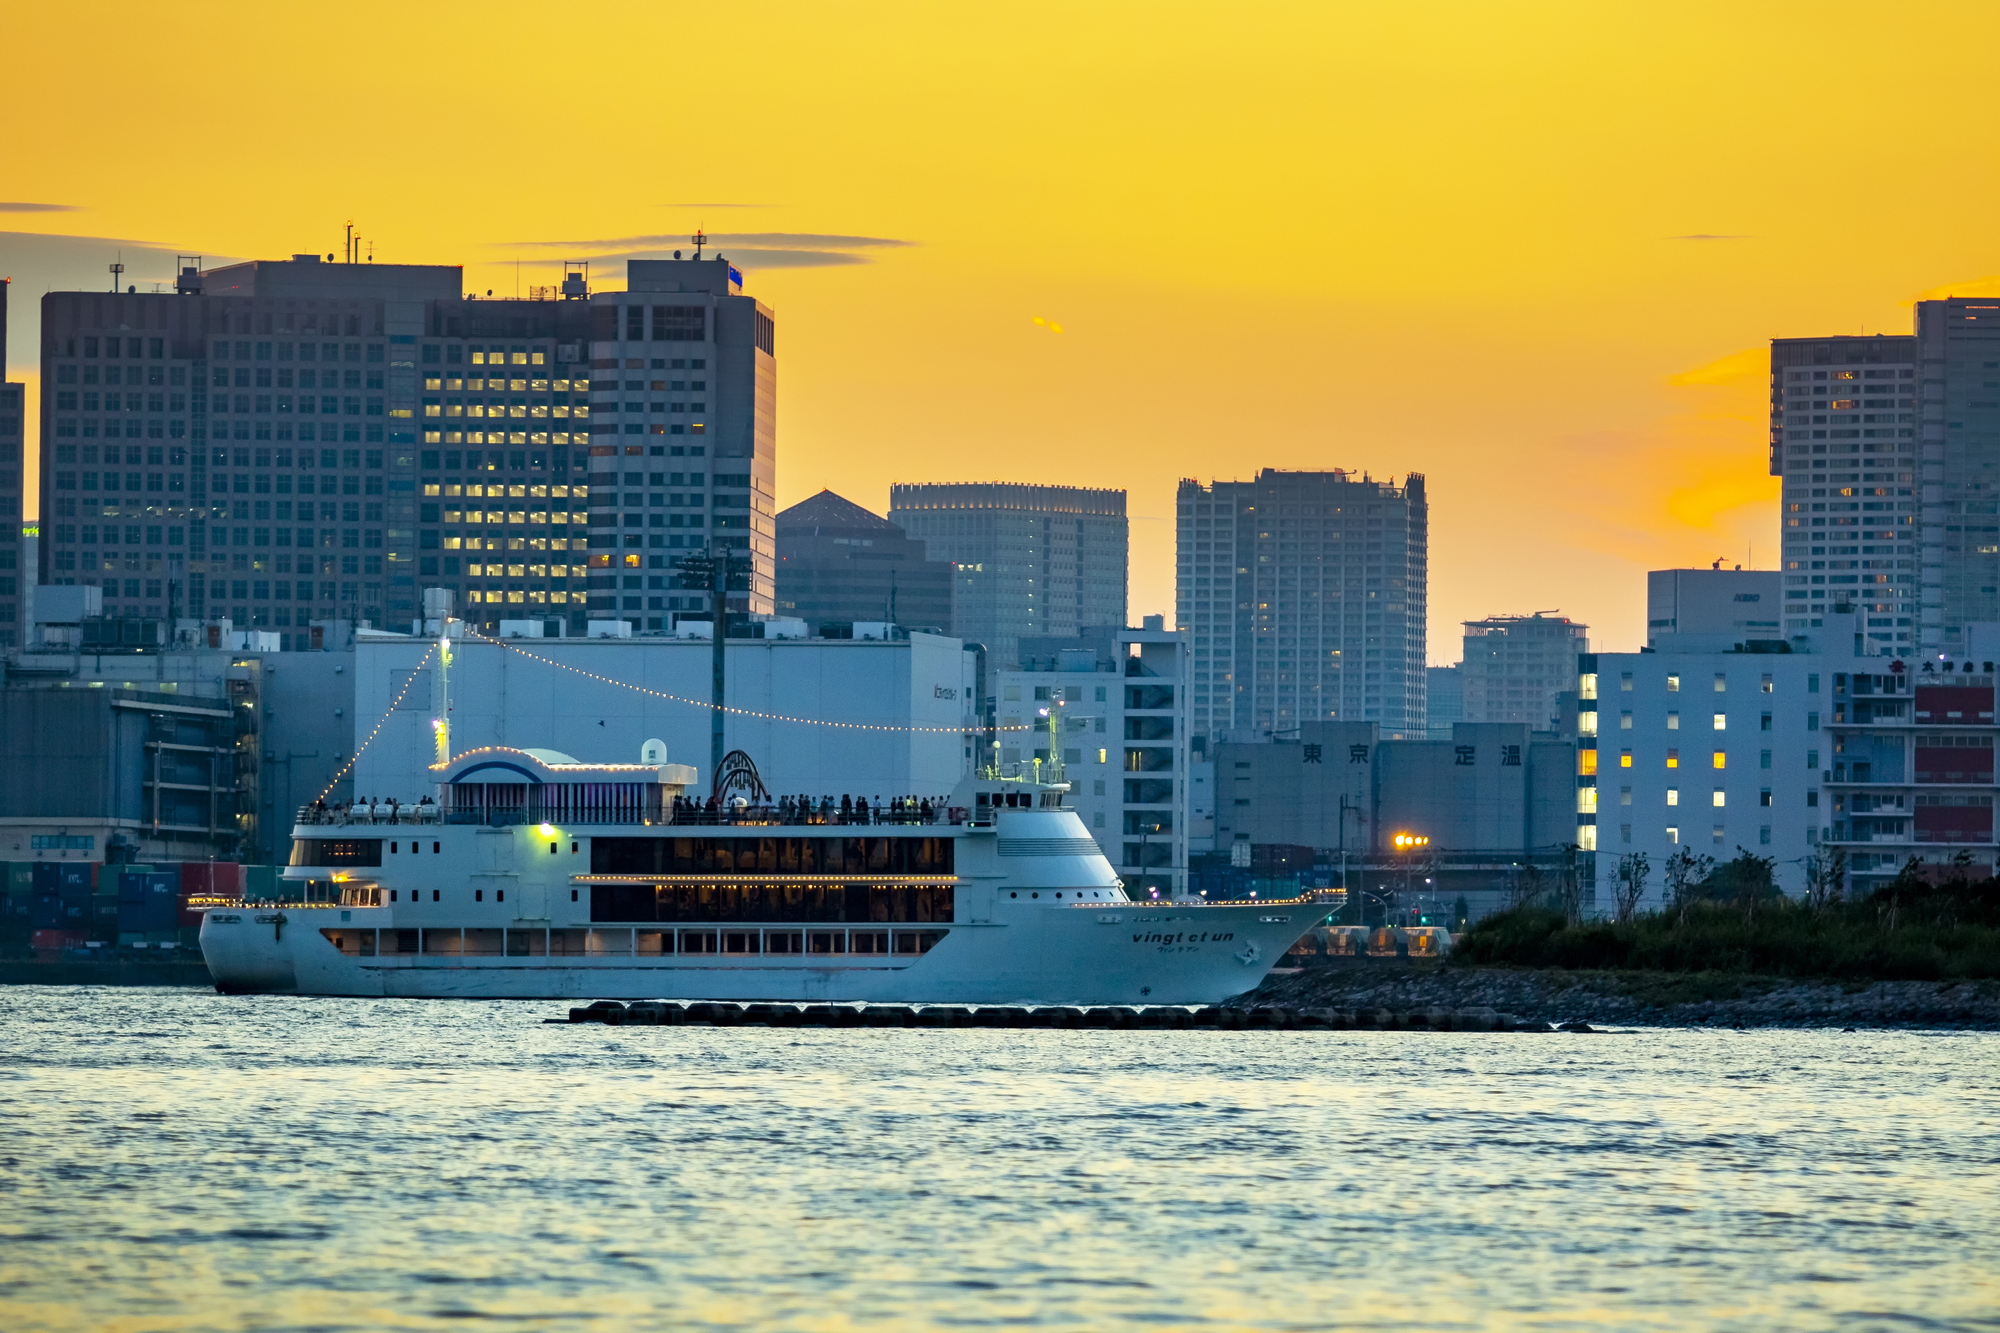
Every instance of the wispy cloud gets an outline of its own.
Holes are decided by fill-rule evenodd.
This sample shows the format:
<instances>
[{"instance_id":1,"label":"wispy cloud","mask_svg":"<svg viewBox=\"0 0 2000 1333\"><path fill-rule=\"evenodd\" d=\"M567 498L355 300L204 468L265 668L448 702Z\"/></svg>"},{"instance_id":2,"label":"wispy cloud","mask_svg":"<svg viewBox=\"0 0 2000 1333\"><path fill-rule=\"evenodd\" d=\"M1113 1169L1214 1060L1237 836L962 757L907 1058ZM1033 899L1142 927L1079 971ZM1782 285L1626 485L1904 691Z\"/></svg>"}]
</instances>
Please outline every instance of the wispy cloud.
<instances>
[{"instance_id":1,"label":"wispy cloud","mask_svg":"<svg viewBox=\"0 0 2000 1333\"><path fill-rule=\"evenodd\" d=\"M718 233L706 235L708 246L724 245L766 247L795 250L801 248L846 250L912 246L915 242L893 238L821 233L755 232L751 233ZM585 240L529 241L497 244L537 248L596 249L609 252L634 250L644 248L692 248L690 235L684 234L657 234Z\"/></svg>"},{"instance_id":2,"label":"wispy cloud","mask_svg":"<svg viewBox=\"0 0 2000 1333\"><path fill-rule=\"evenodd\" d=\"M80 211L80 206L67 204L20 201L0 201L0 212L23 213L54 213Z\"/></svg>"},{"instance_id":3,"label":"wispy cloud","mask_svg":"<svg viewBox=\"0 0 2000 1333\"><path fill-rule=\"evenodd\" d=\"M1990 275L1982 277L1950 283L1918 293L1916 300L1942 300L1954 297L1973 298L1989 298L2000 294L2000 275Z\"/></svg>"},{"instance_id":4,"label":"wispy cloud","mask_svg":"<svg viewBox=\"0 0 2000 1333\"><path fill-rule=\"evenodd\" d=\"M1669 237L1668 239L1684 241L1724 241L1754 238L1747 234L1727 234L1693 233Z\"/></svg>"}]
</instances>

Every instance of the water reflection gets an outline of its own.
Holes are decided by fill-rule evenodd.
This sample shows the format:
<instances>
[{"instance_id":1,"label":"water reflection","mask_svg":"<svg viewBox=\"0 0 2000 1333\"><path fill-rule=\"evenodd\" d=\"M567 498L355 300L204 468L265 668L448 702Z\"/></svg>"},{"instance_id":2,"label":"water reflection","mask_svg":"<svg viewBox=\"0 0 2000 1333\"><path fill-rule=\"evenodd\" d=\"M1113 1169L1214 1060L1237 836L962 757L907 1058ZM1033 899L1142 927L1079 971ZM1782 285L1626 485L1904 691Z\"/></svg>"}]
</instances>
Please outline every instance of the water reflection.
<instances>
[{"instance_id":1,"label":"water reflection","mask_svg":"<svg viewBox=\"0 0 2000 1333\"><path fill-rule=\"evenodd\" d=\"M1900 1313L1938 1327L1993 1327L1995 1035L1668 1032L1594 1036L546 1027L553 1004L228 998L192 992L13 989L0 994L0 1326L14 1331L111 1327L304 1329L461 1327L470 1318L532 1327L809 1329L967 1324L1259 1328L1615 1325L1691 1328L1886 1327Z\"/></svg>"}]
</instances>

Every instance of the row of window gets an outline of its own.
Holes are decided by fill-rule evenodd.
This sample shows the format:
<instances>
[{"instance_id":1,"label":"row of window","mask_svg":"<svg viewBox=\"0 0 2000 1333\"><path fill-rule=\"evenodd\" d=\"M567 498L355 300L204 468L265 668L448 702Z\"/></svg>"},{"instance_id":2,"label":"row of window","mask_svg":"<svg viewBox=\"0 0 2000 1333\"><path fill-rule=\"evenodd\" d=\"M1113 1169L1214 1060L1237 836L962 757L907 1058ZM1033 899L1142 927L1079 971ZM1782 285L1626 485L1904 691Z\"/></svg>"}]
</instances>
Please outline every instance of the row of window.
<instances>
[{"instance_id":1,"label":"row of window","mask_svg":"<svg viewBox=\"0 0 2000 1333\"><path fill-rule=\"evenodd\" d=\"M101 423L102 438L195 440L292 440L296 434L298 441L386 442L383 424L347 423L343 425L281 422L237 420L233 425L226 421L189 423L179 418L125 419L124 423L108 418ZM100 421L95 418L56 417L54 433L58 439L100 438ZM527 444L527 432L510 432L507 440ZM555 443L566 444L570 435L556 431ZM537 433L536 443L547 443L546 433Z\"/></svg>"}]
</instances>

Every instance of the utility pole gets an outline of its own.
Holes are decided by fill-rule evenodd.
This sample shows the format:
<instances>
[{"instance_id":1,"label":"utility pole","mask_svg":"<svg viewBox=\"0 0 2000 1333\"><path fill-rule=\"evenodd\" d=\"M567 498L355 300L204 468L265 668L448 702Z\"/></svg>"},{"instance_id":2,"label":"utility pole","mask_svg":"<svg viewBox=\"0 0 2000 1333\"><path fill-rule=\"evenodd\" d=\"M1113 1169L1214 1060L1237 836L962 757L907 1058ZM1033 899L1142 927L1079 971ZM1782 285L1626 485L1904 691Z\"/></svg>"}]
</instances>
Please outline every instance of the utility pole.
<instances>
[{"instance_id":1,"label":"utility pole","mask_svg":"<svg viewBox=\"0 0 2000 1333\"><path fill-rule=\"evenodd\" d=\"M719 546L679 558L677 566L683 573L682 586L708 587L712 600L712 688L711 783L719 776L726 751L724 709L726 694L725 651L728 633L727 595L732 583L732 557L728 548Z\"/></svg>"}]
</instances>

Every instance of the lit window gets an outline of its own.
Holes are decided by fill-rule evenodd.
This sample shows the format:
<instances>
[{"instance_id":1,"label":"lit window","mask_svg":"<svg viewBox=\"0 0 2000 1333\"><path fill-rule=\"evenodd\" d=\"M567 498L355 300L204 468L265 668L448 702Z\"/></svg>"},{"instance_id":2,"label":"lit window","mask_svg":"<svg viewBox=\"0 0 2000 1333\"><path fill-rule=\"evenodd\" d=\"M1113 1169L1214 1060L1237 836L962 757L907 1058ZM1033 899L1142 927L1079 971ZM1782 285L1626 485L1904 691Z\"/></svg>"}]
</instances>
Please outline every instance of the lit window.
<instances>
[{"instance_id":1,"label":"lit window","mask_svg":"<svg viewBox=\"0 0 2000 1333\"><path fill-rule=\"evenodd\" d=\"M1673 826L1669 826L1665 829L1666 839L1669 844L1679 844L1679 829Z\"/></svg>"},{"instance_id":2,"label":"lit window","mask_svg":"<svg viewBox=\"0 0 2000 1333\"><path fill-rule=\"evenodd\" d=\"M1726 714L1718 713L1713 715L1713 730L1720 732L1726 730Z\"/></svg>"},{"instance_id":3,"label":"lit window","mask_svg":"<svg viewBox=\"0 0 2000 1333\"><path fill-rule=\"evenodd\" d=\"M1678 753L1677 749L1668 749L1666 756L1666 768L1675 770L1678 766Z\"/></svg>"},{"instance_id":4,"label":"lit window","mask_svg":"<svg viewBox=\"0 0 2000 1333\"><path fill-rule=\"evenodd\" d=\"M1593 825L1583 825L1578 828L1578 845L1580 851L1595 851L1597 846L1597 828Z\"/></svg>"},{"instance_id":5,"label":"lit window","mask_svg":"<svg viewBox=\"0 0 2000 1333\"><path fill-rule=\"evenodd\" d=\"M1627 749L1620 752L1619 767L1628 769L1633 766L1632 750Z\"/></svg>"},{"instance_id":6,"label":"lit window","mask_svg":"<svg viewBox=\"0 0 2000 1333\"><path fill-rule=\"evenodd\" d=\"M1620 713L1620 728L1626 730L1632 729L1633 725L1633 715L1631 711L1627 710Z\"/></svg>"},{"instance_id":7,"label":"lit window","mask_svg":"<svg viewBox=\"0 0 2000 1333\"><path fill-rule=\"evenodd\" d=\"M1674 787L1670 787L1666 789L1666 804L1670 806L1678 806L1678 788Z\"/></svg>"},{"instance_id":8,"label":"lit window","mask_svg":"<svg viewBox=\"0 0 2000 1333\"><path fill-rule=\"evenodd\" d=\"M1720 770L1726 768L1726 759L1725 752L1718 750L1713 753L1713 758L1712 765L1714 769Z\"/></svg>"},{"instance_id":9,"label":"lit window","mask_svg":"<svg viewBox=\"0 0 2000 1333\"><path fill-rule=\"evenodd\" d=\"M1597 752L1593 749L1579 751L1579 774L1587 776L1596 774L1598 770Z\"/></svg>"},{"instance_id":10,"label":"lit window","mask_svg":"<svg viewBox=\"0 0 2000 1333\"><path fill-rule=\"evenodd\" d=\"M1724 789L1714 789L1712 796L1712 806L1719 808L1726 806L1726 797Z\"/></svg>"},{"instance_id":11,"label":"lit window","mask_svg":"<svg viewBox=\"0 0 2000 1333\"><path fill-rule=\"evenodd\" d=\"M1670 730L1679 730L1680 717L1677 711L1670 711L1667 715L1667 728Z\"/></svg>"},{"instance_id":12,"label":"lit window","mask_svg":"<svg viewBox=\"0 0 2000 1333\"><path fill-rule=\"evenodd\" d=\"M1666 677L1666 687L1668 692L1678 692L1680 687L1680 678L1678 674L1671 674Z\"/></svg>"}]
</instances>

